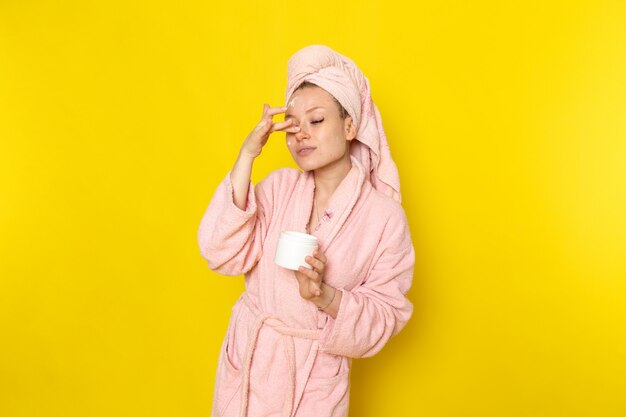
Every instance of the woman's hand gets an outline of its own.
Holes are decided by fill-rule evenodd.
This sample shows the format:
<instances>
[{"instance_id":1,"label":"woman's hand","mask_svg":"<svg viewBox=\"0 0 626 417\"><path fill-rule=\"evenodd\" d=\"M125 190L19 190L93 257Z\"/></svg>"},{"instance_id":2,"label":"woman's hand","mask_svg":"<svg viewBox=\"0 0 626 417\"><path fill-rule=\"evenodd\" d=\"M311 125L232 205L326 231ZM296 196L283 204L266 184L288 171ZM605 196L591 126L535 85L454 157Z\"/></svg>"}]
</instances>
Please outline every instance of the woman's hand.
<instances>
[{"instance_id":1,"label":"woman's hand","mask_svg":"<svg viewBox=\"0 0 626 417\"><path fill-rule=\"evenodd\" d=\"M260 121L251 133L247 137L242 146L240 153L243 155L254 159L259 156L263 148L267 142L270 134L276 131L282 131L294 133L299 132L299 127L292 125L293 119L281 122L272 122L272 116L283 113L287 110L287 106L279 107L271 107L267 104L264 104L262 117Z\"/></svg>"},{"instance_id":2,"label":"woman's hand","mask_svg":"<svg viewBox=\"0 0 626 417\"><path fill-rule=\"evenodd\" d=\"M302 298L307 300L311 300L321 295L321 286L323 281L327 259L317 246L312 255L305 258L305 262L312 266L314 269L310 269L300 266L298 271L294 271L299 284L299 291Z\"/></svg>"},{"instance_id":3,"label":"woman's hand","mask_svg":"<svg viewBox=\"0 0 626 417\"><path fill-rule=\"evenodd\" d=\"M272 120L273 115L284 113L288 107L276 107L272 108L268 105L264 103L263 115L261 120L255 128L248 136L243 144L230 176L233 187L233 200L236 206L241 210L245 210L247 203L247 198L252 168L255 158L259 156L271 133L278 130L289 132L298 132L300 128L292 126L292 118L285 122L273 123Z\"/></svg>"}]
</instances>

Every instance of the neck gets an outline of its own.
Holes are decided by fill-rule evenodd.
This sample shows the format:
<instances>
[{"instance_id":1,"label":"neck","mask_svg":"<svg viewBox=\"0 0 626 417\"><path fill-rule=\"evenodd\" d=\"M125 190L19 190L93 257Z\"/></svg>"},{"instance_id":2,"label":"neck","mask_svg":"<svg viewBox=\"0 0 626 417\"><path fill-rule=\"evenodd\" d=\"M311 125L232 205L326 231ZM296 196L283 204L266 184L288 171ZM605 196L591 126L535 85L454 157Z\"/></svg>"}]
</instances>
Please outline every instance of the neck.
<instances>
[{"instance_id":1,"label":"neck","mask_svg":"<svg viewBox=\"0 0 626 417\"><path fill-rule=\"evenodd\" d=\"M352 165L349 152L346 152L345 157L326 166L314 170L314 175L316 191L316 194L320 200L327 200L332 194L347 175L351 169Z\"/></svg>"}]
</instances>

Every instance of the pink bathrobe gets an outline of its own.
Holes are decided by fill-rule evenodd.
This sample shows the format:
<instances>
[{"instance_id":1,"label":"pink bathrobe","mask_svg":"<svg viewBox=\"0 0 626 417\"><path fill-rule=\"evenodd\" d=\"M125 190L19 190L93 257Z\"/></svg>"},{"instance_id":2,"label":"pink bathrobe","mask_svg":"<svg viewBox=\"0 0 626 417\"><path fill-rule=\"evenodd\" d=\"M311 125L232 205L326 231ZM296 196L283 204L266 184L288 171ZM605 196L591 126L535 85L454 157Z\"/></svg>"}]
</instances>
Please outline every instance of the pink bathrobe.
<instances>
[{"instance_id":1,"label":"pink bathrobe","mask_svg":"<svg viewBox=\"0 0 626 417\"><path fill-rule=\"evenodd\" d=\"M201 255L207 260L209 268L223 275L245 275L246 289L234 306L219 358L212 413L213 417L230 416L288 416L309 417L347 416L349 397L349 374L352 358L372 356L403 328L412 314L413 306L405 296L411 285L415 257L405 212L400 204L371 186L362 164L352 156L352 168L332 195L318 230L312 230L327 258L325 282L343 292L336 320L320 310L311 302L301 298L294 272L275 265L274 257L280 232L286 230L305 232L311 214L315 184L313 173L290 168L276 169L254 187L250 181L246 210L241 210L234 204L229 172L218 187L200 223L198 238Z\"/></svg>"}]
</instances>

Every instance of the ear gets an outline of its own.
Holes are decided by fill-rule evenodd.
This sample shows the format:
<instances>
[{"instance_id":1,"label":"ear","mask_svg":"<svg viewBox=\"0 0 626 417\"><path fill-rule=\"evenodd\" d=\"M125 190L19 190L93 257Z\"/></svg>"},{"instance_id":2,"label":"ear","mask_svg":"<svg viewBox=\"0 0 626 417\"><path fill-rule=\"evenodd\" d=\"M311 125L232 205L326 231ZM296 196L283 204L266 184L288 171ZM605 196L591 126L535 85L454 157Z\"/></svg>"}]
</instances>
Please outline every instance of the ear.
<instances>
[{"instance_id":1,"label":"ear","mask_svg":"<svg viewBox=\"0 0 626 417\"><path fill-rule=\"evenodd\" d=\"M352 120L351 116L348 116L344 121L344 129L346 136L346 140L350 141L354 139L356 136L356 128Z\"/></svg>"}]
</instances>

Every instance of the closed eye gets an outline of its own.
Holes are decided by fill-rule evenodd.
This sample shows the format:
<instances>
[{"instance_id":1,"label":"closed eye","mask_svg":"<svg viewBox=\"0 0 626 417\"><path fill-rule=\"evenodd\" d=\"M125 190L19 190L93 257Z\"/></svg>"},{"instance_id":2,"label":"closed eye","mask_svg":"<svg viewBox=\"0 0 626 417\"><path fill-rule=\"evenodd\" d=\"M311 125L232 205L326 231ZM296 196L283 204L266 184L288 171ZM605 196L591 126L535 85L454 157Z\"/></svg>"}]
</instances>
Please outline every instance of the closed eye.
<instances>
[{"instance_id":1,"label":"closed eye","mask_svg":"<svg viewBox=\"0 0 626 417\"><path fill-rule=\"evenodd\" d=\"M317 124L320 123L325 119L321 119L319 120L310 122L313 124Z\"/></svg>"}]
</instances>

